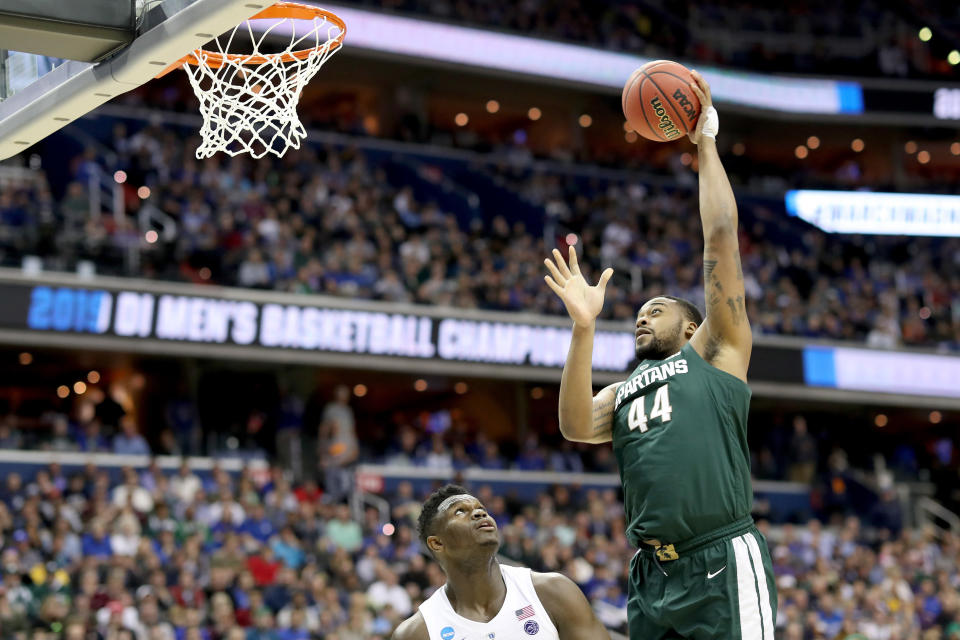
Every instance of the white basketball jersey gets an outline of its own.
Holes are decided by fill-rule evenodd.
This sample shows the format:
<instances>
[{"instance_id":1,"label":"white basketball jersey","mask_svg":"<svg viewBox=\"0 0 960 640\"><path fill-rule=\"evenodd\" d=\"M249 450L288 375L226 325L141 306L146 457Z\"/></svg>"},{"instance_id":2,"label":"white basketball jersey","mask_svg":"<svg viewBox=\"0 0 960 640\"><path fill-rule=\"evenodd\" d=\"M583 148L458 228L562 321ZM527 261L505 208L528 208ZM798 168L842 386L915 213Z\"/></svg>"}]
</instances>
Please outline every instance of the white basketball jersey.
<instances>
[{"instance_id":1,"label":"white basketball jersey","mask_svg":"<svg viewBox=\"0 0 960 640\"><path fill-rule=\"evenodd\" d=\"M506 587L506 597L499 613L491 620L485 623L469 620L457 614L447 598L445 586L440 588L427 600L421 604L419 608L427 628L430 640L514 640L526 638L530 640L559 640L559 634L538 597L532 582L530 568L499 565Z\"/></svg>"}]
</instances>

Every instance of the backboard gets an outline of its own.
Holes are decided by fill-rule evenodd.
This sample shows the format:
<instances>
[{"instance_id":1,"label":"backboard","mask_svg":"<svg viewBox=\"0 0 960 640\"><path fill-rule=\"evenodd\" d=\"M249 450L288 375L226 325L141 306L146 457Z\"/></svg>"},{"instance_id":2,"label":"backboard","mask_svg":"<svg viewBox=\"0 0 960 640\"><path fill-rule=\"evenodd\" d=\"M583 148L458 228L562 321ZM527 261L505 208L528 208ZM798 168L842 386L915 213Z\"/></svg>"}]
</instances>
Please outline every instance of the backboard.
<instances>
[{"instance_id":1,"label":"backboard","mask_svg":"<svg viewBox=\"0 0 960 640\"><path fill-rule=\"evenodd\" d=\"M273 4L274 0L145 0L136 36L130 45L97 63L66 60L47 56L5 51L0 54L0 161L22 151L98 106L149 81L187 53ZM42 36L54 42L56 35ZM42 50L42 42L34 51Z\"/></svg>"}]
</instances>

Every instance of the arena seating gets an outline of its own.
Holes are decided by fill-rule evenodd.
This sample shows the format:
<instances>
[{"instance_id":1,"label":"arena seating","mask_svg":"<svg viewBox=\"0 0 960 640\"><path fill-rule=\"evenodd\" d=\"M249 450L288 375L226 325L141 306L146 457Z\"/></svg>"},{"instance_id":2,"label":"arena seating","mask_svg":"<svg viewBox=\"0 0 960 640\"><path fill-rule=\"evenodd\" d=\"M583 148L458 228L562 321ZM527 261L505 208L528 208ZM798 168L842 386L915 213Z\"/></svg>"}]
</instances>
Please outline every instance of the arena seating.
<instances>
[{"instance_id":1,"label":"arena seating","mask_svg":"<svg viewBox=\"0 0 960 640\"><path fill-rule=\"evenodd\" d=\"M56 464L7 475L0 487L0 528L3 570L0 586L0 625L4 638L188 638L356 640L386 638L398 620L407 615L444 580L437 565L425 559L414 530L421 497L405 482L388 496L394 530L384 529L373 508L360 521L352 520L347 504L328 504L314 487L292 486L282 471L230 473L216 466L198 474L186 466L176 469L95 466L63 468ZM777 625L784 638L960 638L960 540L954 535L937 536L926 530L905 530L899 536L863 526L855 517L824 525L815 520L801 526L760 524L771 546L781 599ZM632 551L624 538L622 507L613 491L583 493L557 487L535 501L517 501L474 486L503 531L502 561L523 563L541 571L561 571L578 582L610 629L625 628L625 582Z\"/></svg>"},{"instance_id":2,"label":"arena seating","mask_svg":"<svg viewBox=\"0 0 960 640\"><path fill-rule=\"evenodd\" d=\"M0 261L18 267L25 256L41 256L47 269L74 270L79 261L95 261L97 272L247 287L508 311L535 309L548 314L564 313L557 298L543 285L540 257L573 235L593 274L609 264L618 270L605 307L605 318L629 318L644 300L663 291L702 302L701 238L693 173L678 171L669 189L636 183L627 177L602 179L501 164L481 165L430 155L430 147L415 147L419 154L403 156L373 148L337 147L308 148L273 164L214 158L201 164L192 157L193 141L153 126L128 131L120 125L101 153L92 148L78 155L54 185L35 172L14 180L0 194ZM886 348L906 344L960 350L960 277L953 259L960 248L958 239L911 238L909 246L900 238L832 237L784 215L779 201L753 197L740 199L741 241L750 320L756 333L859 341ZM90 214L91 176L109 178L122 171L128 209L154 213L177 224L177 236L149 242L131 218ZM151 195L141 203L142 186Z\"/></svg>"},{"instance_id":3,"label":"arena seating","mask_svg":"<svg viewBox=\"0 0 960 640\"><path fill-rule=\"evenodd\" d=\"M581 3L570 0L535 1L507 4L487 1L447 3L424 0L359 0L366 7L470 24L477 26L637 53L655 58L677 58L771 72L900 77L944 76L950 73L950 66L936 59L916 36L921 26L937 27L938 32L954 35L959 17L954 6L908 8L877 2L837 2L821 1L779 6L757 1L668 2L659 0L631 3L608 1Z\"/></svg>"}]
</instances>

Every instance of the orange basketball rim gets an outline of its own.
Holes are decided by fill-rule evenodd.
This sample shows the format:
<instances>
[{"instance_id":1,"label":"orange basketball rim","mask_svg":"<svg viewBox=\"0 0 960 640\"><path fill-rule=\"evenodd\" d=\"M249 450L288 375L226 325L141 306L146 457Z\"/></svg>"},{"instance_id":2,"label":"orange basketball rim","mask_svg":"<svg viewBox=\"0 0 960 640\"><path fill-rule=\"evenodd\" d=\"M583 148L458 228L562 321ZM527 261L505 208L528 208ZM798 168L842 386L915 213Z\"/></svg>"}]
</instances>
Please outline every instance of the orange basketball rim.
<instances>
[{"instance_id":1,"label":"orange basketball rim","mask_svg":"<svg viewBox=\"0 0 960 640\"><path fill-rule=\"evenodd\" d=\"M346 33L346 26L343 20L332 12L318 7L292 2L277 2L247 20L276 19L309 20L320 18L338 28L339 32L337 36L317 46L275 54L232 54L200 49L192 51L162 71L156 78L161 77L176 69L180 68L185 64L200 65L197 54L203 54L205 65L211 68L219 68L228 60L234 64L251 65L258 65L277 60L286 63L290 63L305 60L315 51L333 50L341 46Z\"/></svg>"}]
</instances>

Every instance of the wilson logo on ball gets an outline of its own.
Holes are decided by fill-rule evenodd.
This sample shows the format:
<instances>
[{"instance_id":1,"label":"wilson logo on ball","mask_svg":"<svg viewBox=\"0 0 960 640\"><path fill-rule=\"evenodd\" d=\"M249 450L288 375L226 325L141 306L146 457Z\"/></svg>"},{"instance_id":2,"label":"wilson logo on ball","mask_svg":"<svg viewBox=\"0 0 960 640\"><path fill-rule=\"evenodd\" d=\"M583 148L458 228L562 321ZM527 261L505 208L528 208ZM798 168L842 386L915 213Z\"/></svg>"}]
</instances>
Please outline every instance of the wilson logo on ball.
<instances>
[{"instance_id":1,"label":"wilson logo on ball","mask_svg":"<svg viewBox=\"0 0 960 640\"><path fill-rule=\"evenodd\" d=\"M682 89L678 89L674 92L673 97L676 102L677 106L683 110L688 118L692 121L696 118L696 109Z\"/></svg>"},{"instance_id":2,"label":"wilson logo on ball","mask_svg":"<svg viewBox=\"0 0 960 640\"><path fill-rule=\"evenodd\" d=\"M650 102L656 115L660 121L658 126L662 131L665 136L669 139L676 138L682 134L677 128L673 121L667 113L659 96L655 96Z\"/></svg>"}]
</instances>

